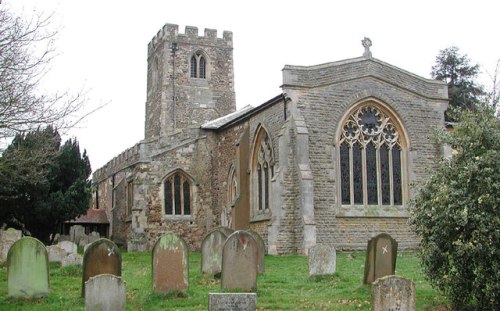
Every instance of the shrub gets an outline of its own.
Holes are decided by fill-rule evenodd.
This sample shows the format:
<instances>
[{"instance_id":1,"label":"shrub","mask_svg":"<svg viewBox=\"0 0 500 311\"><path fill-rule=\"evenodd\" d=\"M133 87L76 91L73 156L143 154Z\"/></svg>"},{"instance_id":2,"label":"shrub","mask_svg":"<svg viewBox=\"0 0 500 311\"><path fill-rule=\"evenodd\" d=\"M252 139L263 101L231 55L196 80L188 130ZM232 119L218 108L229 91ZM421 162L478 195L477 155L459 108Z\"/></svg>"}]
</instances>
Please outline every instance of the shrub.
<instances>
[{"instance_id":1,"label":"shrub","mask_svg":"<svg viewBox=\"0 0 500 311\"><path fill-rule=\"evenodd\" d=\"M477 308L484 310L494 310L499 307L500 285L500 248L500 214L498 209L500 201L500 121L488 107L480 107L473 111L456 112L457 123L451 132L439 135L440 142L448 144L453 150L451 157L441 161L430 179L419 191L412 204L410 223L415 231L421 238L420 255L424 271L431 284L445 293L456 309Z\"/></svg>"}]
</instances>

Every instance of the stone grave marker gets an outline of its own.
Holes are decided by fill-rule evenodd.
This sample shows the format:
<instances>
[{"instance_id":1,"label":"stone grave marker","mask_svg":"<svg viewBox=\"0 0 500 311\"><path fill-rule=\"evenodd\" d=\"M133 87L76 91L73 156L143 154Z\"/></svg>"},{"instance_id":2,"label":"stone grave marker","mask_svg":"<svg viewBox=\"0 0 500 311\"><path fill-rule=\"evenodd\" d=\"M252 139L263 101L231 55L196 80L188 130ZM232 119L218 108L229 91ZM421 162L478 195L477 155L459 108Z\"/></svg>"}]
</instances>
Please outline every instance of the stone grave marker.
<instances>
[{"instance_id":1,"label":"stone grave marker","mask_svg":"<svg viewBox=\"0 0 500 311\"><path fill-rule=\"evenodd\" d=\"M223 232L226 236L230 236L231 234L235 232L235 230L228 227L222 226L218 227L214 228L216 229L210 230L212 231L217 230Z\"/></svg>"},{"instance_id":2,"label":"stone grave marker","mask_svg":"<svg viewBox=\"0 0 500 311\"><path fill-rule=\"evenodd\" d=\"M154 245L152 253L152 266L153 292L158 293L168 293L172 291L180 291L188 289L189 281L188 279L189 269L188 250L185 241L180 237L174 233L168 233L161 236Z\"/></svg>"},{"instance_id":3,"label":"stone grave marker","mask_svg":"<svg viewBox=\"0 0 500 311\"><path fill-rule=\"evenodd\" d=\"M395 274L397 250L398 243L387 233L383 233L374 237L368 241L364 275L364 284L370 284L378 278L388 275L392 275Z\"/></svg>"},{"instance_id":4,"label":"stone grave marker","mask_svg":"<svg viewBox=\"0 0 500 311\"><path fill-rule=\"evenodd\" d=\"M61 263L64 257L65 258L67 256L67 252L63 249L57 245L51 245L46 247L47 249L48 254L49 262L56 262Z\"/></svg>"},{"instance_id":5,"label":"stone grave marker","mask_svg":"<svg viewBox=\"0 0 500 311\"><path fill-rule=\"evenodd\" d=\"M258 247L257 243L251 234L245 231L236 231L228 237L223 249L222 263L221 286L224 290L229 290L255 291L257 287L257 279Z\"/></svg>"},{"instance_id":6,"label":"stone grave marker","mask_svg":"<svg viewBox=\"0 0 500 311\"><path fill-rule=\"evenodd\" d=\"M85 282L85 311L118 311L125 310L126 302L126 285L122 278L115 275L107 274L102 274L91 277L88 281Z\"/></svg>"},{"instance_id":7,"label":"stone grave marker","mask_svg":"<svg viewBox=\"0 0 500 311\"><path fill-rule=\"evenodd\" d=\"M331 275L335 274L336 270L336 251L334 247L329 245L317 245L310 248L309 251L308 256L309 276L324 275Z\"/></svg>"},{"instance_id":8,"label":"stone grave marker","mask_svg":"<svg viewBox=\"0 0 500 311\"><path fill-rule=\"evenodd\" d=\"M31 298L47 296L49 293L49 267L47 251L43 243L36 239L31 237L24 237L15 242L10 249L8 253L7 264L8 297L24 297Z\"/></svg>"},{"instance_id":9,"label":"stone grave marker","mask_svg":"<svg viewBox=\"0 0 500 311\"><path fill-rule=\"evenodd\" d=\"M255 311L257 302L257 295L254 293L209 293L208 298L209 296L208 310L211 311Z\"/></svg>"},{"instance_id":10,"label":"stone grave marker","mask_svg":"<svg viewBox=\"0 0 500 311\"><path fill-rule=\"evenodd\" d=\"M82 265L83 261L83 256L82 256L79 254L71 253L64 257L61 262L61 266L63 267L71 265Z\"/></svg>"},{"instance_id":11,"label":"stone grave marker","mask_svg":"<svg viewBox=\"0 0 500 311\"><path fill-rule=\"evenodd\" d=\"M416 310L415 289L415 285L411 280L401 277L392 275L379 278L372 283L372 311L412 311Z\"/></svg>"},{"instance_id":12,"label":"stone grave marker","mask_svg":"<svg viewBox=\"0 0 500 311\"><path fill-rule=\"evenodd\" d=\"M203 240L201 244L201 272L207 274L211 275L215 275L221 273L222 269L222 251L227 238L227 236L223 231L219 230L213 230L206 235Z\"/></svg>"},{"instance_id":13,"label":"stone grave marker","mask_svg":"<svg viewBox=\"0 0 500 311\"><path fill-rule=\"evenodd\" d=\"M7 257L10 247L18 240L22 238L22 232L21 230L17 230L13 228L9 228L6 230L0 230L0 263L4 263L7 259Z\"/></svg>"},{"instance_id":14,"label":"stone grave marker","mask_svg":"<svg viewBox=\"0 0 500 311\"><path fill-rule=\"evenodd\" d=\"M257 242L259 252L258 255L257 269L259 274L263 274L265 271L265 259L266 249L264 240L262 238L257 232L249 230L250 231L246 231L251 234Z\"/></svg>"},{"instance_id":15,"label":"stone grave marker","mask_svg":"<svg viewBox=\"0 0 500 311\"><path fill-rule=\"evenodd\" d=\"M74 254L78 253L77 252L77 245L74 243L70 241L65 240L60 242L56 245L63 249L69 254L73 253Z\"/></svg>"},{"instance_id":16,"label":"stone grave marker","mask_svg":"<svg viewBox=\"0 0 500 311\"><path fill-rule=\"evenodd\" d=\"M121 276L121 263L122 261L119 249L113 241L103 238L102 238L89 245L84 254L83 259L82 293L82 297L85 297L85 282L91 277L101 274L110 274L118 276Z\"/></svg>"}]
</instances>

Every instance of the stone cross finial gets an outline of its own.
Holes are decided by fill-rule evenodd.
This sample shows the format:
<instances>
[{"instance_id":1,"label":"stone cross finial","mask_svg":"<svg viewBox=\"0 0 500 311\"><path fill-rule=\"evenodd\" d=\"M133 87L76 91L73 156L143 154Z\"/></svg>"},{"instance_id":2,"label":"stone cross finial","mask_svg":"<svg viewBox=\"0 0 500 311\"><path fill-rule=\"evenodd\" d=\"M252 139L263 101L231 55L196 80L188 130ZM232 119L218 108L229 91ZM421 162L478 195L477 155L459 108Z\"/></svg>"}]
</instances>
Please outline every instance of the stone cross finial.
<instances>
[{"instance_id":1,"label":"stone cross finial","mask_svg":"<svg viewBox=\"0 0 500 311\"><path fill-rule=\"evenodd\" d=\"M365 50L363 54L364 57L372 57L372 52L371 54L370 47L372 46L372 42L370 38L366 37L364 37L364 38L361 42Z\"/></svg>"}]
</instances>

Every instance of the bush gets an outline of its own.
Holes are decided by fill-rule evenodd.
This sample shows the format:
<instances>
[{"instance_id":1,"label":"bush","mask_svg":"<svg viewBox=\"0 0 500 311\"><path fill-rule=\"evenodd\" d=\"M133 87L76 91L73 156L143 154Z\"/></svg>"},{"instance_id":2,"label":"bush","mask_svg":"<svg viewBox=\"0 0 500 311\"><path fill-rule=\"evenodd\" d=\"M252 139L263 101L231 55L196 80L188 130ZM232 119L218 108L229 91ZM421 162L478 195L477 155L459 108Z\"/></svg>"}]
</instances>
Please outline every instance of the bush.
<instances>
[{"instance_id":1,"label":"bush","mask_svg":"<svg viewBox=\"0 0 500 311\"><path fill-rule=\"evenodd\" d=\"M456 309L477 308L484 310L498 310L500 291L500 214L498 209L500 201L500 121L488 107L480 107L474 111L456 112L457 123L452 132L440 134L440 142L448 144L453 150L451 158L442 160L427 183L422 188L412 202L410 223L421 239L420 255L425 273L432 285L444 292Z\"/></svg>"}]
</instances>

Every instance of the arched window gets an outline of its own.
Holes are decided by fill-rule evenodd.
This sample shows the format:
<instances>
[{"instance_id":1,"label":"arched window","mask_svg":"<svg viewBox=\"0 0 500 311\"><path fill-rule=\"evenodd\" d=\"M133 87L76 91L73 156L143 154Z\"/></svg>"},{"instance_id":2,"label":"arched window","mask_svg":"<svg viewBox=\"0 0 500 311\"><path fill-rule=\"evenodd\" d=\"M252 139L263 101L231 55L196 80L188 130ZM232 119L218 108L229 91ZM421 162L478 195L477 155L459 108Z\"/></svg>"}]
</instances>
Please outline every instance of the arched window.
<instances>
[{"instance_id":1,"label":"arched window","mask_svg":"<svg viewBox=\"0 0 500 311\"><path fill-rule=\"evenodd\" d=\"M374 101L369 101L355 108L348 116L342 124L339 142L339 151L338 155L340 176L340 200L342 205L355 206L402 206L404 202L404 186L405 175L404 162L406 148L402 130L393 116Z\"/></svg>"},{"instance_id":2,"label":"arched window","mask_svg":"<svg viewBox=\"0 0 500 311\"><path fill-rule=\"evenodd\" d=\"M202 53L198 51L191 57L190 62L190 77L193 78L201 78L205 79L206 77L206 60Z\"/></svg>"},{"instance_id":3,"label":"arched window","mask_svg":"<svg viewBox=\"0 0 500 311\"><path fill-rule=\"evenodd\" d=\"M180 172L177 172L164 179L163 183L164 199L164 211L166 215L191 215L191 183L187 177Z\"/></svg>"},{"instance_id":4,"label":"arched window","mask_svg":"<svg viewBox=\"0 0 500 311\"><path fill-rule=\"evenodd\" d=\"M270 213L270 202L271 180L274 174L274 160L270 137L264 129L261 126L256 135L254 146L252 164L252 203L253 217Z\"/></svg>"},{"instance_id":5,"label":"arched window","mask_svg":"<svg viewBox=\"0 0 500 311\"><path fill-rule=\"evenodd\" d=\"M238 186L236 175L236 171L234 165L232 165L229 172L228 179L227 200L228 205L231 206L234 202L237 196Z\"/></svg>"}]
</instances>

